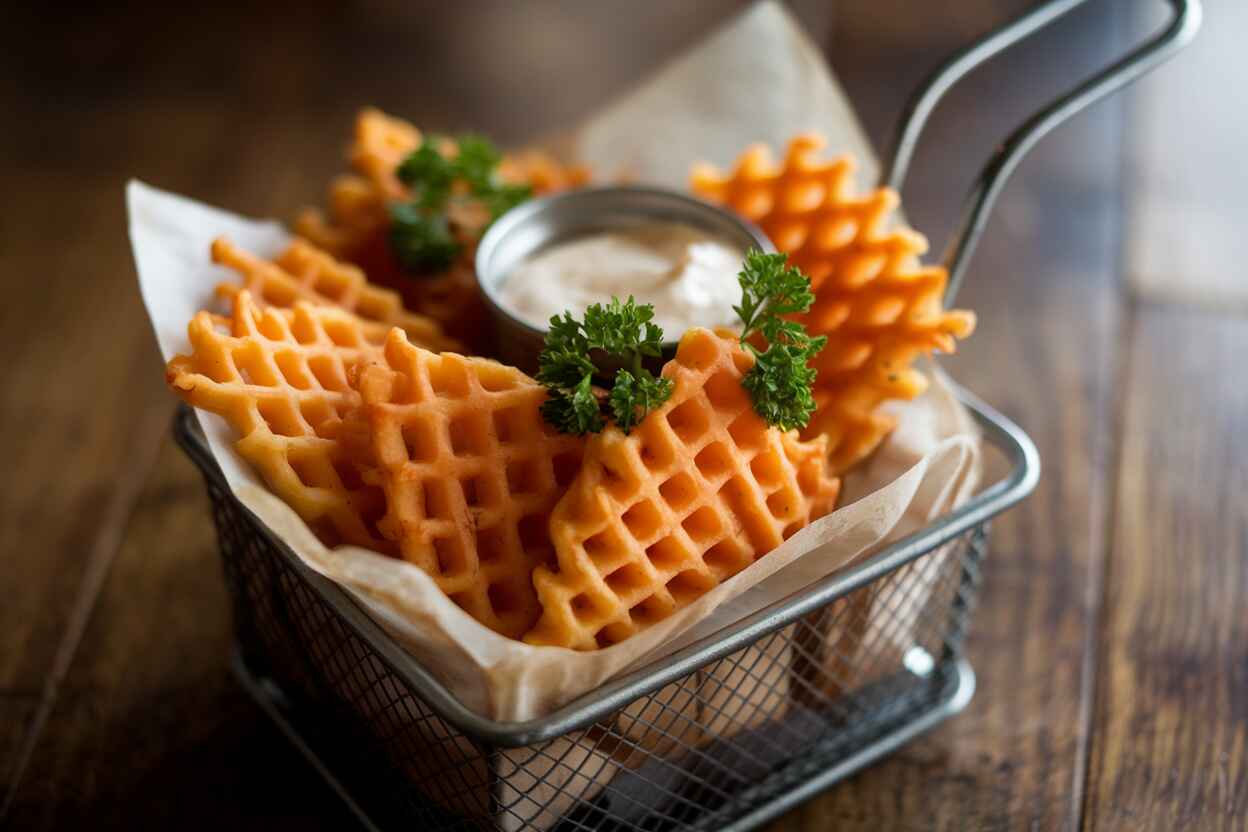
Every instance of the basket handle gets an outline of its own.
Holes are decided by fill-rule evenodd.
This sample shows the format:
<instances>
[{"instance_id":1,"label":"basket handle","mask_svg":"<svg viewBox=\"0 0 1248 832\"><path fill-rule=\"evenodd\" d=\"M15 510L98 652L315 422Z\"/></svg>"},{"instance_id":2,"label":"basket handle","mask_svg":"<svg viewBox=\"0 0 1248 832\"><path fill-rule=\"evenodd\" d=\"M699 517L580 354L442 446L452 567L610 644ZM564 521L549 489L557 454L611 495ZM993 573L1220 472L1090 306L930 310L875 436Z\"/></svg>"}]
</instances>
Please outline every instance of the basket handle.
<instances>
[{"instance_id":1,"label":"basket handle","mask_svg":"<svg viewBox=\"0 0 1248 832\"><path fill-rule=\"evenodd\" d=\"M1166 0L1173 13L1167 25L1154 37L1029 117L1004 140L980 173L963 204L961 219L945 250L944 261L950 275L945 300L951 304L959 288L995 200L1018 163L1043 136L1070 117L1157 67L1187 45L1198 31L1202 15L1200 0ZM1053 22L1089 0L1052 0L1008 23L953 56L923 83L904 108L882 179L884 184L900 192L922 130L927 120L944 95L965 76L1002 51Z\"/></svg>"}]
</instances>

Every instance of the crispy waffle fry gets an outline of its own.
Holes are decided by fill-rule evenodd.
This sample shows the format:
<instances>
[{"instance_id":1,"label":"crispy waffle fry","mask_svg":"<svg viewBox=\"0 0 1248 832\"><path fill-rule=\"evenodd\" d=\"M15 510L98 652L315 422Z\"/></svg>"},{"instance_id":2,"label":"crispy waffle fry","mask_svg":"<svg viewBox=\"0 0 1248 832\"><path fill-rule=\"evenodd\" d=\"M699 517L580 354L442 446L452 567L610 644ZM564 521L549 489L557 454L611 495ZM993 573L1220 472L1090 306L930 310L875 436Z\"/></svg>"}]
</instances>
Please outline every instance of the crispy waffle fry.
<instances>
[{"instance_id":1,"label":"crispy waffle fry","mask_svg":"<svg viewBox=\"0 0 1248 832\"><path fill-rule=\"evenodd\" d=\"M369 283L360 269L348 263L341 262L305 241L296 239L275 261L267 261L238 248L224 238L218 238L212 245L212 259L237 271L242 279L242 284L224 283L217 286L218 295L231 298L245 290L250 292L255 300L270 306L290 308L298 301L340 308L359 317L361 330L370 343L381 344L392 327L399 327L416 343L433 350L456 349L459 343L444 334L438 324L429 317L412 313L405 309L397 293Z\"/></svg>"},{"instance_id":2,"label":"crispy waffle fry","mask_svg":"<svg viewBox=\"0 0 1248 832\"><path fill-rule=\"evenodd\" d=\"M420 131L405 121L388 116L376 109L366 108L356 118L354 140L349 152L349 160L353 173L338 177L332 181L329 194L328 217L315 209L306 209L296 220L295 227L297 232L334 255L362 266L373 279L389 283L401 275L401 269L389 254L385 235L389 224L388 207L390 201L407 198L407 190L397 176L397 168L403 158L419 146L422 139Z\"/></svg>"},{"instance_id":3,"label":"crispy waffle fry","mask_svg":"<svg viewBox=\"0 0 1248 832\"><path fill-rule=\"evenodd\" d=\"M387 257L385 230L388 226L387 201L376 187L366 179L353 174L345 174L332 179L329 190L328 217L318 209L306 208L297 217L294 224L295 232L337 258L357 264L376 281L378 273L386 269L397 270L397 264Z\"/></svg>"},{"instance_id":4,"label":"crispy waffle fry","mask_svg":"<svg viewBox=\"0 0 1248 832\"><path fill-rule=\"evenodd\" d=\"M360 375L360 385L389 509L380 526L388 537L398 542L401 555L429 573L449 596L477 620L501 634L519 638L536 620L540 611L530 578L533 568L554 559L548 529L550 512L579 470L585 439L556 433L542 419L539 411L547 390L517 369L486 359L434 353L412 346L398 330L385 343L384 362L367 366Z\"/></svg>"},{"instance_id":5,"label":"crispy waffle fry","mask_svg":"<svg viewBox=\"0 0 1248 832\"><path fill-rule=\"evenodd\" d=\"M728 175L706 165L695 166L691 176L692 189L703 197L727 205L759 225L792 262L810 276L817 298L807 314L798 317L812 335L828 335L829 342L813 363L820 372L814 388L818 411L802 436L827 435L835 473L842 473L871 453L893 427L893 420L878 409L889 399L913 399L926 389L927 379L911 365L919 355L936 350L953 352L956 338L966 337L974 329L975 317L970 311L943 309L942 299L948 275L942 267L921 265L918 257L928 249L925 237L909 228L890 228L890 216L900 200L893 190L882 187L861 198L852 195L853 162L845 157L827 163L815 159L824 141L814 135L800 135L791 142L784 162L777 166L765 145L749 147Z\"/></svg>"},{"instance_id":6,"label":"crispy waffle fry","mask_svg":"<svg viewBox=\"0 0 1248 832\"><path fill-rule=\"evenodd\" d=\"M366 108L357 116L355 140L350 152L350 162L353 170L374 186L377 193L383 200L404 199L408 197L407 187L397 178L397 168L404 158L420 146L423 136L418 129L404 120L387 115L373 108ZM589 169L576 165L562 165L549 154L536 150L526 150L506 155L499 168L499 175L508 182L530 185L537 195L583 185L589 180ZM454 141L447 140L439 147L443 152L453 154L456 150Z\"/></svg>"},{"instance_id":7,"label":"crispy waffle fry","mask_svg":"<svg viewBox=\"0 0 1248 832\"><path fill-rule=\"evenodd\" d=\"M356 121L354 140L348 156L353 173L339 177L331 183L328 218L316 209L307 209L296 219L295 231L339 258L360 266L371 279L400 293L406 304L440 323L448 332L475 345L482 333L487 331L487 312L476 283L469 252L464 255L443 275L411 275L404 271L390 251L388 239L390 203L408 198L408 190L397 177L397 167L422 141L422 133L408 122L387 115L373 108L362 109Z\"/></svg>"},{"instance_id":8,"label":"crispy waffle fry","mask_svg":"<svg viewBox=\"0 0 1248 832\"><path fill-rule=\"evenodd\" d=\"M342 309L296 301L290 309L260 308L245 289L235 296L233 315L228 321L205 311L198 314L188 326L192 354L175 356L165 369L168 383L186 402L224 417L241 437L236 446L241 456L258 469L273 491L290 505L329 546L343 541L384 552L392 550L375 526L384 509L382 489L364 483L360 470L369 461L355 457L339 439L345 417L361 403L348 379L354 365L381 353L369 340L358 317Z\"/></svg>"},{"instance_id":9,"label":"crispy waffle fry","mask_svg":"<svg viewBox=\"0 0 1248 832\"><path fill-rule=\"evenodd\" d=\"M666 617L746 567L834 505L840 482L827 475L826 441L800 442L795 432L784 433L769 427L755 414L740 380L753 361L732 336L693 328L682 337L675 359L666 365L662 375L674 381L673 395L627 436L612 426L589 440L581 473L553 513L550 528L559 567L538 566L533 579L544 612L525 640L531 643L586 649L616 643Z\"/></svg>"},{"instance_id":10,"label":"crispy waffle fry","mask_svg":"<svg viewBox=\"0 0 1248 832\"><path fill-rule=\"evenodd\" d=\"M589 168L579 165L563 165L547 153L530 149L509 154L505 156L499 168L499 175L506 181L517 184L528 184L533 190L534 194L539 196L559 191L585 186L590 181Z\"/></svg>"},{"instance_id":11,"label":"crispy waffle fry","mask_svg":"<svg viewBox=\"0 0 1248 832\"><path fill-rule=\"evenodd\" d=\"M351 167L375 187L380 197L385 200L399 199L407 197L407 189L397 177L397 169L402 160L419 147L422 141L422 134L415 126L402 119L390 116L375 108L365 108L359 113L355 126L355 139L350 151L349 159Z\"/></svg>"},{"instance_id":12,"label":"crispy waffle fry","mask_svg":"<svg viewBox=\"0 0 1248 832\"><path fill-rule=\"evenodd\" d=\"M488 316L475 279L471 247L442 275L412 275L404 271L388 250L389 203L409 198L408 190L395 174L400 162L420 145L423 135L412 124L370 108L359 113L349 157L353 172L332 181L327 216L314 209L306 209L295 221L296 232L340 259L360 265L371 279L400 291L407 305L441 323L446 331L470 343L479 343ZM527 151L505 157L498 171L509 182L530 184L538 195L581 185L589 180L588 170L578 166L565 166L540 151Z\"/></svg>"}]
</instances>

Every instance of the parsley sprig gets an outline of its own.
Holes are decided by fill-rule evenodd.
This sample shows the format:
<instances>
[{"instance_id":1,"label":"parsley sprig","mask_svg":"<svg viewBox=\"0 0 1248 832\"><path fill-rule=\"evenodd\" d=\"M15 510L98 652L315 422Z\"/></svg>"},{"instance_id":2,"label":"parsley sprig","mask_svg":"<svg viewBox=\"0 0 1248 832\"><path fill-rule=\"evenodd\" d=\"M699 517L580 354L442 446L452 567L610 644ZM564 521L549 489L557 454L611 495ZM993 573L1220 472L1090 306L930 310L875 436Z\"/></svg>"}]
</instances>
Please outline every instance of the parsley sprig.
<instances>
[{"instance_id":1,"label":"parsley sprig","mask_svg":"<svg viewBox=\"0 0 1248 832\"><path fill-rule=\"evenodd\" d=\"M606 411L626 435L651 411L669 398L673 387L672 380L655 376L643 366L644 357L660 357L663 332L653 321L654 308L647 304L638 305L631 296L624 302L615 297L607 304L593 304L586 309L583 321L576 321L569 312L551 318L544 349L540 356L537 380L551 390L542 408L543 418L562 432L577 435L602 432L606 425ZM594 378L611 376L609 392L603 402L593 391ZM609 365L619 366L612 372L606 369Z\"/></svg>"},{"instance_id":2,"label":"parsley sprig","mask_svg":"<svg viewBox=\"0 0 1248 832\"><path fill-rule=\"evenodd\" d=\"M453 203L469 201L482 205L488 214L488 223L471 233L479 234L504 212L533 196L530 186L503 182L497 172L503 157L492 143L480 136L465 133L455 141L456 153L447 153L442 149L450 143L442 137L430 136L400 163L395 175L411 190L411 201L393 203L390 208L390 248L402 266L415 272L435 273L446 269L463 249L466 229L456 228L448 214Z\"/></svg>"},{"instance_id":3,"label":"parsley sprig","mask_svg":"<svg viewBox=\"0 0 1248 832\"><path fill-rule=\"evenodd\" d=\"M826 345L827 337L810 337L801 324L782 316L808 311L814 299L809 280L798 268L788 265L785 253L767 254L755 249L748 252L738 279L743 293L741 304L734 308L744 325L740 343L755 356L755 364L741 382L750 394L755 411L767 422L783 430L805 427L816 408L811 389L817 373L808 363ZM748 339L757 334L767 341L766 349L760 349Z\"/></svg>"}]
</instances>

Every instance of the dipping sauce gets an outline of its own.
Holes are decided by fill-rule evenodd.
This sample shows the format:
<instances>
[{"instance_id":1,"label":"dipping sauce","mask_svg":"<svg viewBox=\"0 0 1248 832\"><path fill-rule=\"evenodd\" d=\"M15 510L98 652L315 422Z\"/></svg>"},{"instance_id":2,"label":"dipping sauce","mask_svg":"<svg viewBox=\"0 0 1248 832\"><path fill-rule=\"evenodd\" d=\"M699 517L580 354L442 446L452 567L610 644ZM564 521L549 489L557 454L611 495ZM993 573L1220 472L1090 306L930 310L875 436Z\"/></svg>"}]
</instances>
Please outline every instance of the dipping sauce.
<instances>
[{"instance_id":1,"label":"dipping sauce","mask_svg":"<svg viewBox=\"0 0 1248 832\"><path fill-rule=\"evenodd\" d=\"M614 295L622 300L632 295L638 304L652 304L655 311L654 322L663 329L665 340L674 341L691 327L740 326L733 306L740 303L741 293L738 278L745 251L709 232L683 223L655 223L597 232L552 244L520 264L505 278L499 290L499 299L515 316L544 331L551 317L567 311L579 318L590 304L608 302Z\"/></svg>"}]
</instances>

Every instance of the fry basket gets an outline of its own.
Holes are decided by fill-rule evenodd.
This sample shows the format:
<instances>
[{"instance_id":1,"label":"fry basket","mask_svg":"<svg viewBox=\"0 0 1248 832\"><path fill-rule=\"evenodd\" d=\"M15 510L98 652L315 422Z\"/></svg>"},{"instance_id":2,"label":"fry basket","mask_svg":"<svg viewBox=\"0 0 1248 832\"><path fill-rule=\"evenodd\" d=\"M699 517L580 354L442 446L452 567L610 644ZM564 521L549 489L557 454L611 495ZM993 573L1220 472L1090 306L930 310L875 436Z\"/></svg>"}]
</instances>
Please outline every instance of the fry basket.
<instances>
[{"instance_id":1,"label":"fry basket","mask_svg":"<svg viewBox=\"0 0 1248 832\"><path fill-rule=\"evenodd\" d=\"M1037 450L1022 429L966 392L958 392L985 436L1008 462L1008 473L952 512L853 565L665 657L620 676L540 719L514 724L485 719L464 707L334 584L312 571L233 496L188 408L178 410L175 438L204 474L232 602L237 642L233 666L243 685L368 828L436 830L739 830L753 828L863 767L962 709L974 693L975 678L962 652L984 565L990 519L1027 496L1040 476ZM1030 118L1002 144L973 187L947 258L953 297L997 193L1017 162L1044 133L1077 111L1148 71L1188 42L1200 23L1196 0L1170 0L1171 20L1151 40ZM899 190L924 123L941 97L963 74L1087 0L1054 0L974 43L947 63L910 99L886 167L884 182Z\"/></svg>"}]
</instances>

